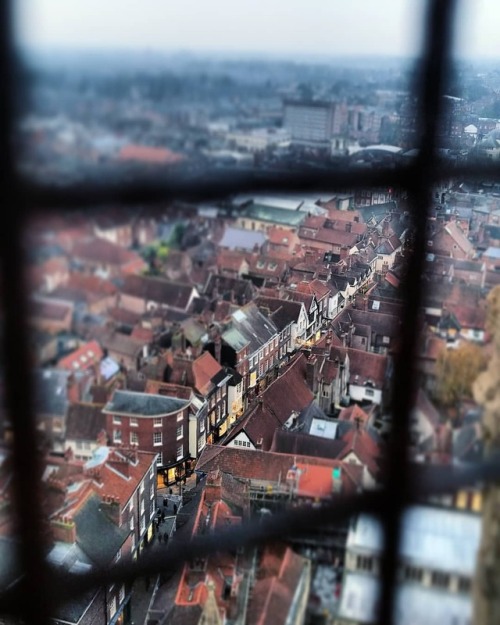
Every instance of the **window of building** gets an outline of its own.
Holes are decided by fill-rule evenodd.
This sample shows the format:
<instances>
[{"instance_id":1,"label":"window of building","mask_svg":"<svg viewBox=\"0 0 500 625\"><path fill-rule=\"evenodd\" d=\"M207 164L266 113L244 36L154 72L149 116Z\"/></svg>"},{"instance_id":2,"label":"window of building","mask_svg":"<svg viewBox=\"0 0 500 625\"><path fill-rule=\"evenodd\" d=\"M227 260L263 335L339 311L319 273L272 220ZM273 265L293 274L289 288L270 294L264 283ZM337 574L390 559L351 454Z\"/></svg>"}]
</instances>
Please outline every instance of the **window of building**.
<instances>
[{"instance_id":1,"label":"window of building","mask_svg":"<svg viewBox=\"0 0 500 625\"><path fill-rule=\"evenodd\" d=\"M158 452L156 464L158 465L162 465L163 463L163 459L162 457L163 455L161 451L159 452Z\"/></svg>"},{"instance_id":2,"label":"window of building","mask_svg":"<svg viewBox=\"0 0 500 625\"><path fill-rule=\"evenodd\" d=\"M130 531L133 531L134 529L134 518L132 515L129 520L129 527Z\"/></svg>"},{"instance_id":3,"label":"window of building","mask_svg":"<svg viewBox=\"0 0 500 625\"><path fill-rule=\"evenodd\" d=\"M442 588L448 588L450 583L450 576L449 574L437 571L433 571L431 577L431 582L432 586Z\"/></svg>"},{"instance_id":4,"label":"window of building","mask_svg":"<svg viewBox=\"0 0 500 625\"><path fill-rule=\"evenodd\" d=\"M151 480L152 478L153 480L155 473L155 467L153 463L150 468L149 476Z\"/></svg>"},{"instance_id":5,"label":"window of building","mask_svg":"<svg viewBox=\"0 0 500 625\"><path fill-rule=\"evenodd\" d=\"M119 593L119 603L122 604L125 598L125 587L123 584L120 588Z\"/></svg>"},{"instance_id":6,"label":"window of building","mask_svg":"<svg viewBox=\"0 0 500 625\"><path fill-rule=\"evenodd\" d=\"M373 397L374 395L375 394L373 389L365 389L365 395L369 397Z\"/></svg>"},{"instance_id":7,"label":"window of building","mask_svg":"<svg viewBox=\"0 0 500 625\"><path fill-rule=\"evenodd\" d=\"M133 445L135 445L139 443L139 440L138 433L134 431L133 431L131 432L130 433L130 443Z\"/></svg>"},{"instance_id":8,"label":"window of building","mask_svg":"<svg viewBox=\"0 0 500 625\"><path fill-rule=\"evenodd\" d=\"M118 425L122 423L122 420L120 416L114 415L113 416L113 424L117 424Z\"/></svg>"},{"instance_id":9,"label":"window of building","mask_svg":"<svg viewBox=\"0 0 500 625\"><path fill-rule=\"evenodd\" d=\"M162 443L162 432L160 431L156 432L153 432L153 445L161 445Z\"/></svg>"},{"instance_id":10,"label":"window of building","mask_svg":"<svg viewBox=\"0 0 500 625\"><path fill-rule=\"evenodd\" d=\"M181 425L180 424L177 428L176 434L176 438L179 439L181 439L183 436L183 426Z\"/></svg>"},{"instance_id":11,"label":"window of building","mask_svg":"<svg viewBox=\"0 0 500 625\"><path fill-rule=\"evenodd\" d=\"M183 421L183 413L178 413L177 416L177 422L182 421Z\"/></svg>"},{"instance_id":12,"label":"window of building","mask_svg":"<svg viewBox=\"0 0 500 625\"><path fill-rule=\"evenodd\" d=\"M109 608L110 620L116 613L117 609L116 596L113 596L110 601L109 604Z\"/></svg>"},{"instance_id":13,"label":"window of building","mask_svg":"<svg viewBox=\"0 0 500 625\"><path fill-rule=\"evenodd\" d=\"M423 576L423 571L421 568L412 566L405 566L404 568L403 575L405 580L413 582L422 582Z\"/></svg>"},{"instance_id":14,"label":"window of building","mask_svg":"<svg viewBox=\"0 0 500 625\"><path fill-rule=\"evenodd\" d=\"M471 589L471 579L466 577L459 577L458 582L458 588L459 592L466 593L470 593Z\"/></svg>"},{"instance_id":15,"label":"window of building","mask_svg":"<svg viewBox=\"0 0 500 625\"><path fill-rule=\"evenodd\" d=\"M143 480L140 485L140 486L139 490L140 494L144 493L145 487L144 480Z\"/></svg>"},{"instance_id":16,"label":"window of building","mask_svg":"<svg viewBox=\"0 0 500 625\"><path fill-rule=\"evenodd\" d=\"M138 425L138 420L135 418L130 418L130 420L129 422L131 427L137 427Z\"/></svg>"},{"instance_id":17,"label":"window of building","mask_svg":"<svg viewBox=\"0 0 500 625\"><path fill-rule=\"evenodd\" d=\"M152 518L154 516L155 512L155 503L156 502L152 501L150 503L150 511L149 509L150 518Z\"/></svg>"},{"instance_id":18,"label":"window of building","mask_svg":"<svg viewBox=\"0 0 500 625\"><path fill-rule=\"evenodd\" d=\"M181 460L183 458L184 454L184 452L183 445L181 445L177 447L177 454L176 458L177 460Z\"/></svg>"},{"instance_id":19,"label":"window of building","mask_svg":"<svg viewBox=\"0 0 500 625\"><path fill-rule=\"evenodd\" d=\"M155 495L154 484L151 484L150 487L150 497L151 499L154 498Z\"/></svg>"},{"instance_id":20,"label":"window of building","mask_svg":"<svg viewBox=\"0 0 500 625\"><path fill-rule=\"evenodd\" d=\"M145 504L144 499L141 499L140 506L140 514L143 515L145 511Z\"/></svg>"},{"instance_id":21,"label":"window of building","mask_svg":"<svg viewBox=\"0 0 500 625\"><path fill-rule=\"evenodd\" d=\"M122 555L122 551L120 547L114 559L115 563L119 561L120 560Z\"/></svg>"},{"instance_id":22,"label":"window of building","mask_svg":"<svg viewBox=\"0 0 500 625\"><path fill-rule=\"evenodd\" d=\"M140 517L140 532L142 533L145 531L146 527L145 517L144 514Z\"/></svg>"},{"instance_id":23,"label":"window of building","mask_svg":"<svg viewBox=\"0 0 500 625\"><path fill-rule=\"evenodd\" d=\"M153 422L154 427L161 427L163 422L162 423L162 418L155 418L154 417Z\"/></svg>"},{"instance_id":24,"label":"window of building","mask_svg":"<svg viewBox=\"0 0 500 625\"><path fill-rule=\"evenodd\" d=\"M374 562L372 556L357 555L356 562L356 567L358 570L367 571L372 571L373 569Z\"/></svg>"},{"instance_id":25,"label":"window of building","mask_svg":"<svg viewBox=\"0 0 500 625\"><path fill-rule=\"evenodd\" d=\"M117 443L121 443L122 439L122 431L120 430L114 430L113 433L113 442Z\"/></svg>"}]
</instances>

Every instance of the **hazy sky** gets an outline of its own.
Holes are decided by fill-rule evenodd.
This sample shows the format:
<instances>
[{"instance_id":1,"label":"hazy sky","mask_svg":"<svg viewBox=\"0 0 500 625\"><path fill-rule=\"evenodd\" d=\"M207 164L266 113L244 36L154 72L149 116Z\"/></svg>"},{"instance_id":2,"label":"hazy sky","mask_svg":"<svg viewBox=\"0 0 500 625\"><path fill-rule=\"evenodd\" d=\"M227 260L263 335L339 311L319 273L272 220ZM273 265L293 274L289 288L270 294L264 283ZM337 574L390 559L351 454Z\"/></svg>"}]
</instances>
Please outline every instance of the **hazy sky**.
<instances>
[{"instance_id":1,"label":"hazy sky","mask_svg":"<svg viewBox=\"0 0 500 625\"><path fill-rule=\"evenodd\" d=\"M117 48L148 50L169 50L267 52L284 56L296 54L347 55L412 55L418 53L421 41L420 23L426 4L425 0L16 0L18 41L23 45L50 47ZM500 57L500 0L461 0L457 48L460 56L485 57Z\"/></svg>"}]
</instances>

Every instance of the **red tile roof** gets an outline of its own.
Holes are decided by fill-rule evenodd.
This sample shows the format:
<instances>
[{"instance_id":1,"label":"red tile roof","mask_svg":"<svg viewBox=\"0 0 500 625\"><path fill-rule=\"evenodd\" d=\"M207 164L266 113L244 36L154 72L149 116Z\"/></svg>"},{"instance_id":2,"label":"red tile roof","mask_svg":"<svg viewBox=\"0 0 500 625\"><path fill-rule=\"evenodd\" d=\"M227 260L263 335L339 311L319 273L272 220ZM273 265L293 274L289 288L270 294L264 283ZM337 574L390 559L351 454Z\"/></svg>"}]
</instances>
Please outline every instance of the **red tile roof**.
<instances>
[{"instance_id":1,"label":"red tile roof","mask_svg":"<svg viewBox=\"0 0 500 625\"><path fill-rule=\"evenodd\" d=\"M248 607L248 618L247 622L256 625L285 625L288 621L297 591L308 560L294 552L291 548L279 545L266 548L259 565L259 577L252 588L252 592ZM272 567L268 564L272 558Z\"/></svg>"},{"instance_id":2,"label":"red tile roof","mask_svg":"<svg viewBox=\"0 0 500 625\"><path fill-rule=\"evenodd\" d=\"M144 327L140 325L136 325L133 329L131 334L131 338L135 340L147 343L151 343L154 337L154 333L152 329Z\"/></svg>"},{"instance_id":3,"label":"red tile roof","mask_svg":"<svg viewBox=\"0 0 500 625\"><path fill-rule=\"evenodd\" d=\"M134 252L128 250L105 239L95 238L89 241L78 242L74 245L72 253L74 258L85 262L89 262L93 264L100 263L107 265L123 267L129 265L134 265L139 264L146 268L146 263Z\"/></svg>"},{"instance_id":4,"label":"red tile roof","mask_svg":"<svg viewBox=\"0 0 500 625\"><path fill-rule=\"evenodd\" d=\"M270 384L261 395L258 403L255 407L232 432L231 438L235 437L239 431L244 430L249 438L256 444L261 443L263 449L270 449L275 429L281 427L290 417L294 411L299 413L313 402L314 396L306 382L306 358L301 352L277 379Z\"/></svg>"},{"instance_id":5,"label":"red tile roof","mask_svg":"<svg viewBox=\"0 0 500 625\"><path fill-rule=\"evenodd\" d=\"M287 454L233 447L213 446L208 445L202 452L195 469L206 473L219 469L238 478L261 481L277 482L286 480L287 473L295 465L299 464L310 467L317 466L328 468L330 475L334 467L341 467L342 493L355 493L361 485L362 477L362 467L350 466L339 459L329 459L291 454ZM309 488L313 488L307 480L303 483Z\"/></svg>"},{"instance_id":6,"label":"red tile roof","mask_svg":"<svg viewBox=\"0 0 500 625\"><path fill-rule=\"evenodd\" d=\"M212 385L211 381L216 375L222 371L222 367L207 350L192 363L192 369L195 381L195 388L203 395L207 394L211 389Z\"/></svg>"},{"instance_id":7,"label":"red tile roof","mask_svg":"<svg viewBox=\"0 0 500 625\"><path fill-rule=\"evenodd\" d=\"M184 155L176 153L166 148L130 144L122 147L119 152L118 159L122 161L136 161L151 164L174 164L182 162L187 158Z\"/></svg>"},{"instance_id":8,"label":"red tile roof","mask_svg":"<svg viewBox=\"0 0 500 625\"><path fill-rule=\"evenodd\" d=\"M58 363L58 368L73 371L80 371L85 370L99 363L103 359L104 355L103 350L96 340L86 343L67 356L61 359Z\"/></svg>"},{"instance_id":9,"label":"red tile roof","mask_svg":"<svg viewBox=\"0 0 500 625\"><path fill-rule=\"evenodd\" d=\"M68 287L75 288L94 293L105 295L115 295L118 291L117 287L111 282L93 275L90 275L79 272L75 272L70 274L67 284Z\"/></svg>"},{"instance_id":10,"label":"red tile roof","mask_svg":"<svg viewBox=\"0 0 500 625\"><path fill-rule=\"evenodd\" d=\"M30 316L34 318L56 321L64 321L68 315L71 315L73 311L73 305L66 302L54 300L47 298L37 298L32 300L30 306Z\"/></svg>"},{"instance_id":11,"label":"red tile roof","mask_svg":"<svg viewBox=\"0 0 500 625\"><path fill-rule=\"evenodd\" d=\"M347 431L341 438L346 444L339 455L339 459L346 458L349 454L354 453L361 463L366 466L371 475L375 477L379 474L379 461L381 454L381 449L366 430L353 428Z\"/></svg>"}]
</instances>

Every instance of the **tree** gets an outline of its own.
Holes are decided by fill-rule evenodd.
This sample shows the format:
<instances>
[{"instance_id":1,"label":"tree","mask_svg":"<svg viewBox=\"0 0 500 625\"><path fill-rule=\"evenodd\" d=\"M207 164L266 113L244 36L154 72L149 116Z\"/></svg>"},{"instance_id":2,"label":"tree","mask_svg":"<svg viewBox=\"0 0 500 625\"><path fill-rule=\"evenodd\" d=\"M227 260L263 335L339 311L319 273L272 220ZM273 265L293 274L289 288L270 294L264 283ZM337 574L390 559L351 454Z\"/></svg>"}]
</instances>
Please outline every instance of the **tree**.
<instances>
[{"instance_id":1,"label":"tree","mask_svg":"<svg viewBox=\"0 0 500 625\"><path fill-rule=\"evenodd\" d=\"M479 346L471 343L465 343L456 349L443 349L439 355L436 364L436 376L437 380L436 391L436 398L443 406L456 407L462 399L472 398L472 386L479 373L486 367L486 359L482 350Z\"/></svg>"}]
</instances>

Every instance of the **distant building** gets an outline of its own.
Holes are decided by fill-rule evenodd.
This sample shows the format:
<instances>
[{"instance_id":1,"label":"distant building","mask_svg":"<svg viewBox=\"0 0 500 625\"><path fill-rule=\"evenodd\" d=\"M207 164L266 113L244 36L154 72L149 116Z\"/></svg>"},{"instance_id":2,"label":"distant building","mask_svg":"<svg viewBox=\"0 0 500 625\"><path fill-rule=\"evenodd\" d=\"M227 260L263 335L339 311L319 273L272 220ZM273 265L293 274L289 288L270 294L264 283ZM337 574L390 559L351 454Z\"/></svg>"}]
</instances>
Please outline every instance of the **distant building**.
<instances>
[{"instance_id":1,"label":"distant building","mask_svg":"<svg viewBox=\"0 0 500 625\"><path fill-rule=\"evenodd\" d=\"M438 625L472 622L472 605L470 592L480 537L481 517L475 514L448 509L415 506L404 513L399 561L399 581L396 592L395 625L415 624ZM348 537L344 578L340 603L335 625L351 625L376 623L381 590L379 577L381 558L383 551L383 535L381 525L372 517L363 514L352 521Z\"/></svg>"},{"instance_id":2,"label":"distant building","mask_svg":"<svg viewBox=\"0 0 500 625\"><path fill-rule=\"evenodd\" d=\"M292 143L309 147L317 147L330 150L330 142L333 132L333 122L334 106L331 102L311 101L297 101L287 100L284 106L284 127L290 132Z\"/></svg>"}]
</instances>

